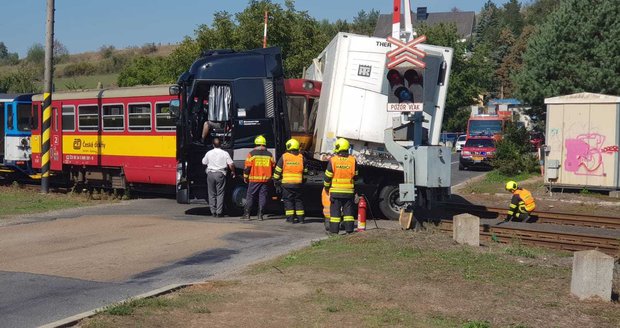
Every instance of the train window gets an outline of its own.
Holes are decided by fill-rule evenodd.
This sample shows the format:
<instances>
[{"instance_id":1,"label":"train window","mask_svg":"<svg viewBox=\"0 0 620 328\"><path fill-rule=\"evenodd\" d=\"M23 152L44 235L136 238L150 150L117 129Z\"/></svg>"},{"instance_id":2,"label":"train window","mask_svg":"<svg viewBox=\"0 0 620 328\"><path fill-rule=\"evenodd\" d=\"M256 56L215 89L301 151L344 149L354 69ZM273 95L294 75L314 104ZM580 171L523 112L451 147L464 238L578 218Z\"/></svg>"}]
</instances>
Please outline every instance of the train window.
<instances>
[{"instance_id":1,"label":"train window","mask_svg":"<svg viewBox=\"0 0 620 328\"><path fill-rule=\"evenodd\" d=\"M156 116L155 125L157 131L168 131L175 130L176 126L174 120L170 114L170 108L169 103L157 103L156 106Z\"/></svg>"},{"instance_id":2,"label":"train window","mask_svg":"<svg viewBox=\"0 0 620 328\"><path fill-rule=\"evenodd\" d=\"M88 105L84 106L78 106L78 130L83 131L97 131L99 127L98 118L98 113L99 111L97 105Z\"/></svg>"},{"instance_id":3,"label":"train window","mask_svg":"<svg viewBox=\"0 0 620 328\"><path fill-rule=\"evenodd\" d=\"M75 129L75 107L73 106L62 106L62 131L74 131Z\"/></svg>"},{"instance_id":4,"label":"train window","mask_svg":"<svg viewBox=\"0 0 620 328\"><path fill-rule=\"evenodd\" d=\"M305 134L307 125L307 105L305 97L293 96L288 96L287 99L287 106L291 132L301 132Z\"/></svg>"},{"instance_id":5,"label":"train window","mask_svg":"<svg viewBox=\"0 0 620 328\"><path fill-rule=\"evenodd\" d=\"M31 129L31 119L32 115L31 104L28 104L21 103L17 104L17 127L19 131L30 131Z\"/></svg>"},{"instance_id":6,"label":"train window","mask_svg":"<svg viewBox=\"0 0 620 328\"><path fill-rule=\"evenodd\" d=\"M14 127L13 109L13 105L11 104L7 104L7 115L6 113L7 121L7 128L8 130L12 130Z\"/></svg>"},{"instance_id":7,"label":"train window","mask_svg":"<svg viewBox=\"0 0 620 328\"><path fill-rule=\"evenodd\" d=\"M104 131L120 131L124 130L124 108L122 104L117 104L113 105L102 105L102 123Z\"/></svg>"},{"instance_id":8,"label":"train window","mask_svg":"<svg viewBox=\"0 0 620 328\"><path fill-rule=\"evenodd\" d=\"M39 105L33 102L32 107L31 128L33 130L37 130L38 128L39 110Z\"/></svg>"},{"instance_id":9,"label":"train window","mask_svg":"<svg viewBox=\"0 0 620 328\"><path fill-rule=\"evenodd\" d=\"M129 104L128 107L128 126L130 131L151 131L151 104Z\"/></svg>"}]
</instances>

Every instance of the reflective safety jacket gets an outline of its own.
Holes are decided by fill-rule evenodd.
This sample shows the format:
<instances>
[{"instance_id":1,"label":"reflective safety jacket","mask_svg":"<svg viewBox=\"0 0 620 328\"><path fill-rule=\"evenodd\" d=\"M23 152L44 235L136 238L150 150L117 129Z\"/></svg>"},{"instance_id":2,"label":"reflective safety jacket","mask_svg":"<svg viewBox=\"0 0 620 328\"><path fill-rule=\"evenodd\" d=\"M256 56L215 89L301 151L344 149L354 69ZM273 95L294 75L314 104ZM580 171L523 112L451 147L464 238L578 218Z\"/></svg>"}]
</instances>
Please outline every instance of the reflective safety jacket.
<instances>
[{"instance_id":1,"label":"reflective safety jacket","mask_svg":"<svg viewBox=\"0 0 620 328\"><path fill-rule=\"evenodd\" d=\"M324 187L329 189L330 195L336 197L354 197L354 181L358 174L358 172L355 158L347 154L338 154L338 155L331 157L328 164L325 172Z\"/></svg>"},{"instance_id":2,"label":"reflective safety jacket","mask_svg":"<svg viewBox=\"0 0 620 328\"><path fill-rule=\"evenodd\" d=\"M245 161L244 174L244 178L248 180L251 183L266 183L271 179L273 171L274 162L272 154L264 147L255 147L248 155Z\"/></svg>"},{"instance_id":3,"label":"reflective safety jacket","mask_svg":"<svg viewBox=\"0 0 620 328\"><path fill-rule=\"evenodd\" d=\"M296 151L288 152L283 154L276 165L273 176L274 180L281 180L283 185L300 185L303 181L303 174L308 172L305 166L303 155Z\"/></svg>"},{"instance_id":4,"label":"reflective safety jacket","mask_svg":"<svg viewBox=\"0 0 620 328\"><path fill-rule=\"evenodd\" d=\"M515 190L513 194L513 198L518 196L518 206L524 206L525 210L528 212L533 212L536 207L535 201L530 191L520 188L519 189Z\"/></svg>"}]
</instances>

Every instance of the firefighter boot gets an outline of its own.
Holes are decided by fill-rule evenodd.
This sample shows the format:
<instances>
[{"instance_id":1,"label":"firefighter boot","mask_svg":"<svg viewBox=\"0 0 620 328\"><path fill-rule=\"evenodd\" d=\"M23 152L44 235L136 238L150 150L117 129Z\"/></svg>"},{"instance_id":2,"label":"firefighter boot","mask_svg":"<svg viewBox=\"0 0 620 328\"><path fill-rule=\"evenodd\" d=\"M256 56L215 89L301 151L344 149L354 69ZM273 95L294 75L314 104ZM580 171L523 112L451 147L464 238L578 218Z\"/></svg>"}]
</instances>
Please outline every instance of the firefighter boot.
<instances>
[{"instance_id":1,"label":"firefighter boot","mask_svg":"<svg viewBox=\"0 0 620 328\"><path fill-rule=\"evenodd\" d=\"M344 225L344 230L348 233L353 233L354 229L354 221L346 221L342 224Z\"/></svg>"},{"instance_id":2,"label":"firefighter boot","mask_svg":"<svg viewBox=\"0 0 620 328\"><path fill-rule=\"evenodd\" d=\"M245 208L243 216L239 219L244 220L249 220L247 221L251 220L250 216L250 212L249 209Z\"/></svg>"},{"instance_id":3,"label":"firefighter boot","mask_svg":"<svg viewBox=\"0 0 620 328\"><path fill-rule=\"evenodd\" d=\"M333 234L339 234L340 222L330 222L329 225L329 232Z\"/></svg>"},{"instance_id":4,"label":"firefighter boot","mask_svg":"<svg viewBox=\"0 0 620 328\"><path fill-rule=\"evenodd\" d=\"M257 216L259 221L263 221L264 220L262 212L262 209L259 209Z\"/></svg>"},{"instance_id":5,"label":"firefighter boot","mask_svg":"<svg viewBox=\"0 0 620 328\"><path fill-rule=\"evenodd\" d=\"M299 219L299 223L301 224L305 224L305 218L304 216L300 216Z\"/></svg>"}]
</instances>

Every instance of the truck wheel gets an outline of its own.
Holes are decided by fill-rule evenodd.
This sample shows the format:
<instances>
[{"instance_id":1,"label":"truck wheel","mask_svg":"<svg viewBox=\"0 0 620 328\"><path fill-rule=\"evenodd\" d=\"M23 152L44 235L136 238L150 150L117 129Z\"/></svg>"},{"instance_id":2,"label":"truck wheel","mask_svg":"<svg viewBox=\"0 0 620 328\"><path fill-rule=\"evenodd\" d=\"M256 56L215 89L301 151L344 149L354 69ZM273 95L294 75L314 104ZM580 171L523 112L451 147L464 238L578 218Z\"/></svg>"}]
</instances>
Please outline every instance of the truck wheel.
<instances>
[{"instance_id":1,"label":"truck wheel","mask_svg":"<svg viewBox=\"0 0 620 328\"><path fill-rule=\"evenodd\" d=\"M190 203L189 198L189 187L188 185L186 186L182 186L185 188L180 189L179 190L177 186L176 195L176 197L177 203L182 204L188 204Z\"/></svg>"},{"instance_id":2,"label":"truck wheel","mask_svg":"<svg viewBox=\"0 0 620 328\"><path fill-rule=\"evenodd\" d=\"M227 214L230 216L239 216L243 215L245 207L246 202L247 186L241 179L236 179L231 182L232 186L230 189L230 193L227 199Z\"/></svg>"},{"instance_id":3,"label":"truck wheel","mask_svg":"<svg viewBox=\"0 0 620 328\"><path fill-rule=\"evenodd\" d=\"M394 185L389 185L382 188L379 194L379 208L384 217L393 220L398 220L400 215L400 211L404 204L400 202L399 195L399 190L398 186Z\"/></svg>"}]
</instances>

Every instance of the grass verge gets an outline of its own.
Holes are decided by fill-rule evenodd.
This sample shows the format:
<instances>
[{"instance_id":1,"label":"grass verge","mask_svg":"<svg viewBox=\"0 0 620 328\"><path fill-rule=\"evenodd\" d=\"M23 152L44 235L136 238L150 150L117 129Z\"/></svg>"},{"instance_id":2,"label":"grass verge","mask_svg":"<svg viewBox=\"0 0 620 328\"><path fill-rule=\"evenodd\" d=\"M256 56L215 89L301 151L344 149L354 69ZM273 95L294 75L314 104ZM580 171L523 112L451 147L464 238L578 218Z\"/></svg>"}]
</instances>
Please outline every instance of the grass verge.
<instances>
[{"instance_id":1,"label":"grass verge","mask_svg":"<svg viewBox=\"0 0 620 328\"><path fill-rule=\"evenodd\" d=\"M229 327L546 327L578 326L583 327L617 327L620 323L620 306L612 303L578 302L569 295L571 261L546 250L515 245L510 246L491 244L485 247L473 248L454 244L448 236L432 231L414 234L404 231L387 231L376 230L349 236L343 236L319 241L304 249L253 267L235 281L213 282L195 286L161 297L165 302L150 301L131 305L131 312L124 309L104 312L81 323L83 327L151 326L182 327L202 327L206 326Z\"/></svg>"},{"instance_id":2,"label":"grass verge","mask_svg":"<svg viewBox=\"0 0 620 328\"><path fill-rule=\"evenodd\" d=\"M56 193L43 194L34 189L28 188L23 188L18 185L12 186L0 186L0 193L3 197L0 197L0 219L23 214L27 214L38 213L61 209L93 205L101 203L118 201L117 197L101 194L93 195L86 193L82 194L66 193L68 194Z\"/></svg>"},{"instance_id":3,"label":"grass verge","mask_svg":"<svg viewBox=\"0 0 620 328\"><path fill-rule=\"evenodd\" d=\"M523 173L513 176L507 176L500 173L496 170L494 170L486 174L485 178L478 182L469 184L462 190L467 193L496 193L505 192L504 186L507 181L513 180L519 183L529 179L537 175L530 173Z\"/></svg>"}]
</instances>

